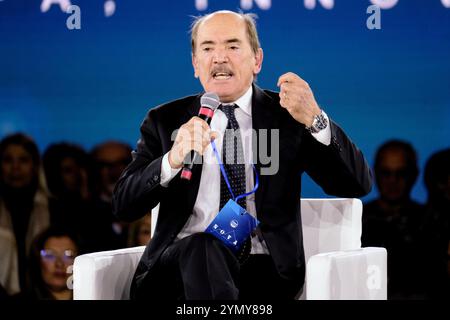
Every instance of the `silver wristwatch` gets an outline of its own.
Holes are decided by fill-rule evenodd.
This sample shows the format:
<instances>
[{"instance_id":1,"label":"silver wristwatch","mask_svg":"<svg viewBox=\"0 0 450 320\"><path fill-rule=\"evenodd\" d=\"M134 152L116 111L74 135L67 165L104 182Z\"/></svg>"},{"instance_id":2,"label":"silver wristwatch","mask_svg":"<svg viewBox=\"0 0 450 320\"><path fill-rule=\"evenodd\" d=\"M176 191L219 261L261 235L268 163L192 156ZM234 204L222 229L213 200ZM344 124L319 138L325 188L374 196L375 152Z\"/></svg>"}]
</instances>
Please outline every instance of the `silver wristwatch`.
<instances>
[{"instance_id":1,"label":"silver wristwatch","mask_svg":"<svg viewBox=\"0 0 450 320\"><path fill-rule=\"evenodd\" d=\"M317 133L322 130L326 128L328 126L328 122L326 116L325 118L324 113L322 110L320 114L315 116L312 124L310 127L306 127L307 130L311 133Z\"/></svg>"}]
</instances>

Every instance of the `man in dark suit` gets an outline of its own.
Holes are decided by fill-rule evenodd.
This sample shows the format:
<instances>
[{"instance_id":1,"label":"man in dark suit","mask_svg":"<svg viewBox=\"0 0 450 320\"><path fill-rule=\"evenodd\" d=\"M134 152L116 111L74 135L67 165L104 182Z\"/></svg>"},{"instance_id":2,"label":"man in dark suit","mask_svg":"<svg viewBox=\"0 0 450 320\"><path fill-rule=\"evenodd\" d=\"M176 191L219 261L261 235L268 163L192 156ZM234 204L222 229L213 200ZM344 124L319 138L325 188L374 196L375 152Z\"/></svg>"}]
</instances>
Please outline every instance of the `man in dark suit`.
<instances>
[{"instance_id":1,"label":"man in dark suit","mask_svg":"<svg viewBox=\"0 0 450 320\"><path fill-rule=\"evenodd\" d=\"M301 173L306 172L329 194L344 197L361 197L370 191L372 183L370 170L362 154L337 125L319 107L308 84L296 74L286 73L279 78L280 93L263 90L253 83L261 68L263 56L252 16L228 11L219 11L200 18L194 23L192 31L192 58L195 74L200 80L205 91L217 93L222 105L215 113L210 126L198 117L201 95L183 98L150 110L141 127L141 136L131 162L116 185L113 200L114 213L120 218L127 220L137 219L160 203L159 214L154 236L142 256L133 279L130 297L138 299L165 298L188 299L293 298L304 285L305 263L301 229L300 201ZM209 142L214 138L219 152L223 151L223 133L230 128L237 130L240 147L245 161L243 191L250 192L259 176L259 187L254 195L241 202L250 214L257 217L261 223L251 237L251 251L247 260L242 261L218 239L204 232L222 206L227 191ZM203 163L194 166L189 184L179 176L185 158L193 149L203 155ZM271 163L261 149L271 150ZM255 163L257 176L253 174L251 163ZM255 145L263 148L250 148Z\"/></svg>"}]
</instances>

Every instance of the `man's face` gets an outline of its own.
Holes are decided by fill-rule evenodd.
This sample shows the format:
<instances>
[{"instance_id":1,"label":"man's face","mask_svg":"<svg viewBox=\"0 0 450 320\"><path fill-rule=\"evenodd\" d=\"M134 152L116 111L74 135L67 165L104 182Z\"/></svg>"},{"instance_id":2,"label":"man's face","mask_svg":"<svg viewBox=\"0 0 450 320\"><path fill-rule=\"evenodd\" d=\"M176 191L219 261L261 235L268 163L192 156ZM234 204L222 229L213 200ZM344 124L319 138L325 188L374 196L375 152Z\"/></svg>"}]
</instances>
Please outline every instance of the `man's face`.
<instances>
[{"instance_id":1,"label":"man's face","mask_svg":"<svg viewBox=\"0 0 450 320\"><path fill-rule=\"evenodd\" d=\"M115 185L121 174L126 167L129 161L129 154L128 150L121 146L117 145L105 145L99 149L96 155L95 160L99 166L102 191L108 196L112 195Z\"/></svg>"},{"instance_id":2,"label":"man's face","mask_svg":"<svg viewBox=\"0 0 450 320\"><path fill-rule=\"evenodd\" d=\"M231 13L217 13L203 21L199 27L195 41L196 45L192 58L192 62L194 67L195 76L200 78L200 82L206 92L215 92L219 97L222 102L230 102L236 100L245 93L252 83L255 75L260 73L263 56L262 49L259 49L257 53L253 53L248 37L245 22L239 15Z\"/></svg>"},{"instance_id":3,"label":"man's face","mask_svg":"<svg viewBox=\"0 0 450 320\"><path fill-rule=\"evenodd\" d=\"M404 153L400 150L386 150L381 158L378 170L377 171L377 182L379 191L382 198L388 201L394 202L402 199L408 196L411 188L410 182L411 180L410 174L408 171L407 162Z\"/></svg>"}]
</instances>

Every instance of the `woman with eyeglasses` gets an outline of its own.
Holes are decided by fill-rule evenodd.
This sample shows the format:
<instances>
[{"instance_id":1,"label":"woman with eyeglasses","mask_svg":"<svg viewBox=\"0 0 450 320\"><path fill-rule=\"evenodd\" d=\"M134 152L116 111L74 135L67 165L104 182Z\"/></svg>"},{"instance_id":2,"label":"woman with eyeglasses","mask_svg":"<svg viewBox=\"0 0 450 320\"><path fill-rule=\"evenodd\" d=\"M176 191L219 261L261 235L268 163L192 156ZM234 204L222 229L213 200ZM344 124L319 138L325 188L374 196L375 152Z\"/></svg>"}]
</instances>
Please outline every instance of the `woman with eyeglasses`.
<instances>
[{"instance_id":1,"label":"woman with eyeglasses","mask_svg":"<svg viewBox=\"0 0 450 320\"><path fill-rule=\"evenodd\" d=\"M31 248L29 263L28 282L28 287L24 295L26 298L43 300L71 300L73 296L72 293L72 274L73 262L78 253L77 237L68 230L51 227L36 237Z\"/></svg>"}]
</instances>

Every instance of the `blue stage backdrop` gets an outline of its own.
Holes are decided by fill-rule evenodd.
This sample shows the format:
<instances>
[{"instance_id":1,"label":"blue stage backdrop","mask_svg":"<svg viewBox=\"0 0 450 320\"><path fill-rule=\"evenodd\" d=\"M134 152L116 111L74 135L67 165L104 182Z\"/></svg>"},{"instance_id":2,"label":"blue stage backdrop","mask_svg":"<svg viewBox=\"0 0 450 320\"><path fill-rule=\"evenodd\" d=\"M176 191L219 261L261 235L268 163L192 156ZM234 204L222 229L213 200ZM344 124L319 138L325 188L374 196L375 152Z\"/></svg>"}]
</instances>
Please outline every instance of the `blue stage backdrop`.
<instances>
[{"instance_id":1,"label":"blue stage backdrop","mask_svg":"<svg viewBox=\"0 0 450 320\"><path fill-rule=\"evenodd\" d=\"M0 138L20 130L34 137L42 151L51 143L65 140L77 143L88 149L107 139L117 139L135 145L139 135L138 128L147 110L167 101L201 91L201 87L193 75L190 59L189 27L193 16L221 9L241 10L256 13L265 60L258 82L261 87L276 90L277 77L288 71L295 72L309 82L319 103L333 119L343 126L351 137L361 148L372 165L376 148L390 137L404 139L412 143L418 152L421 170L431 153L450 145L450 0L359 0L185 0L181 1L45 0L0 0ZM367 13L367 8L374 3L383 7L378 21L380 29L369 29L366 24L373 12ZM303 197L322 197L326 195L306 177ZM412 196L422 203L427 198L421 174ZM71 4L80 8L80 21L76 20L74 7L67 13L61 10ZM365 200L375 197L378 191L374 190Z\"/></svg>"}]
</instances>

